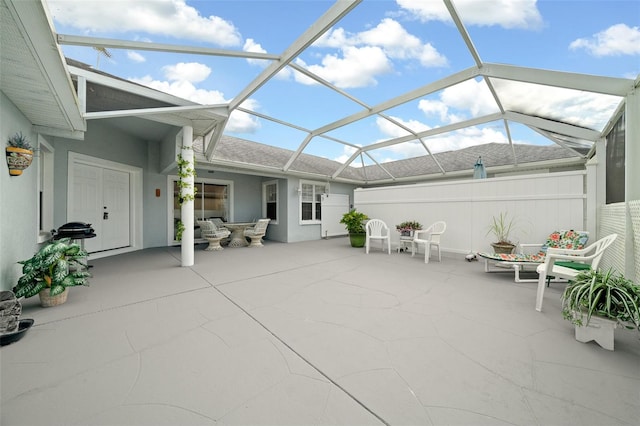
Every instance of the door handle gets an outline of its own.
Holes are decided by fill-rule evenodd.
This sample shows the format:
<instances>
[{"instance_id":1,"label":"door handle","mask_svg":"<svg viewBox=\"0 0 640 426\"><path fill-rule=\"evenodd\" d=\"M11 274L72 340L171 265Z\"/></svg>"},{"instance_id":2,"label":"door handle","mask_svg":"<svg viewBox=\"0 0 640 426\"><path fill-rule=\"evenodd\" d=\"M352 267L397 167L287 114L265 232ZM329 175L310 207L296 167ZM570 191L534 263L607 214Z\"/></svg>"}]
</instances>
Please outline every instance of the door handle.
<instances>
[{"instance_id":1,"label":"door handle","mask_svg":"<svg viewBox=\"0 0 640 426\"><path fill-rule=\"evenodd\" d=\"M109 213L107 212L103 212L103 220L108 220L108 217Z\"/></svg>"}]
</instances>

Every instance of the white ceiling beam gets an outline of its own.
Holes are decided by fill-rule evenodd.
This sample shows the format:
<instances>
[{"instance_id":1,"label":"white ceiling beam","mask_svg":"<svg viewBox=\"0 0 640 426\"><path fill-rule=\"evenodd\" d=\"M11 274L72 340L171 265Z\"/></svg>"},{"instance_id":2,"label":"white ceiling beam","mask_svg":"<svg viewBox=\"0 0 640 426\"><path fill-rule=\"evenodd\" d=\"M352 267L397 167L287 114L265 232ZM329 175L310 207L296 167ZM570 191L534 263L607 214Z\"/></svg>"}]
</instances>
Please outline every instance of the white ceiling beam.
<instances>
[{"instance_id":1,"label":"white ceiling beam","mask_svg":"<svg viewBox=\"0 0 640 426\"><path fill-rule=\"evenodd\" d=\"M116 39L81 36L61 34L57 34L57 40L59 45L69 45L91 47L101 47L119 49L140 50L203 55L229 57L271 60L279 60L278 55L264 53L244 51L239 51L192 46L166 44L151 42L144 42L120 40Z\"/></svg>"},{"instance_id":2,"label":"white ceiling beam","mask_svg":"<svg viewBox=\"0 0 640 426\"><path fill-rule=\"evenodd\" d=\"M188 106L161 107L138 109L119 110L95 112L90 112L85 114L86 119L97 119L112 118L134 116L159 115L177 115L188 112L199 111L203 113L202 119L207 119L216 120L225 119L227 114L227 110L226 106L214 105L192 105Z\"/></svg>"},{"instance_id":3,"label":"white ceiling beam","mask_svg":"<svg viewBox=\"0 0 640 426\"><path fill-rule=\"evenodd\" d=\"M321 127L313 131L313 135L319 135L336 129L402 104L409 102L420 97L425 96L475 77L479 75L479 71L476 67L472 67L429 84L379 104L368 110L359 112Z\"/></svg>"},{"instance_id":4,"label":"white ceiling beam","mask_svg":"<svg viewBox=\"0 0 640 426\"><path fill-rule=\"evenodd\" d=\"M481 71L483 76L557 87L618 96L625 96L633 89L634 81L629 79L597 76L566 72L546 70L491 63L485 63Z\"/></svg>"},{"instance_id":5,"label":"white ceiling beam","mask_svg":"<svg viewBox=\"0 0 640 426\"><path fill-rule=\"evenodd\" d=\"M527 115L509 111L504 114L505 119L549 131L581 139L592 141L596 141L600 136L600 132L552 120Z\"/></svg>"},{"instance_id":6,"label":"white ceiling beam","mask_svg":"<svg viewBox=\"0 0 640 426\"><path fill-rule=\"evenodd\" d=\"M206 134L203 139L203 143L206 148L205 151L205 155L208 160L211 160L216 146L222 136L227 120L218 123L217 124L214 129Z\"/></svg>"},{"instance_id":7,"label":"white ceiling beam","mask_svg":"<svg viewBox=\"0 0 640 426\"><path fill-rule=\"evenodd\" d=\"M417 133L418 138L425 138L444 133L450 132L464 128L486 123L489 122L499 120L502 118L502 114L498 113L494 113L485 116L459 122L444 126L443 126ZM361 151L368 151L382 148L400 143L412 141L416 139L415 135L408 135L398 138L396 138L373 144L360 148Z\"/></svg>"},{"instance_id":8,"label":"white ceiling beam","mask_svg":"<svg viewBox=\"0 0 640 426\"><path fill-rule=\"evenodd\" d=\"M557 138L554 134L550 132L545 130L531 127L533 130L545 137L551 140L563 148L572 152L577 156L581 157L585 157L584 154L569 146L561 139Z\"/></svg>"},{"instance_id":9,"label":"white ceiling beam","mask_svg":"<svg viewBox=\"0 0 640 426\"><path fill-rule=\"evenodd\" d=\"M317 20L296 40L284 51L279 60L273 62L255 79L250 83L231 101L230 106L231 110L235 109L247 99L256 91L303 51L320 37L325 32L357 6L362 0L338 1L323 15Z\"/></svg>"},{"instance_id":10,"label":"white ceiling beam","mask_svg":"<svg viewBox=\"0 0 640 426\"><path fill-rule=\"evenodd\" d=\"M450 0L444 0L445 5L463 40L471 54L478 68L481 68L483 64L478 52L473 43L454 5Z\"/></svg>"}]
</instances>

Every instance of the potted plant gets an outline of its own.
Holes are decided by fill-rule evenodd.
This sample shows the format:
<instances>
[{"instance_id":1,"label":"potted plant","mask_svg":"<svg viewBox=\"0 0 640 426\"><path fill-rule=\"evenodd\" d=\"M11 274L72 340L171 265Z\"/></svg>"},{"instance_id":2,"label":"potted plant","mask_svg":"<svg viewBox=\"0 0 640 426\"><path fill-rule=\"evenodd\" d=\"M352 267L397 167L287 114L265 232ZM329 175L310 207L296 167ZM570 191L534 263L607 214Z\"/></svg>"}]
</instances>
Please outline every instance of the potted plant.
<instances>
[{"instance_id":1,"label":"potted plant","mask_svg":"<svg viewBox=\"0 0 640 426\"><path fill-rule=\"evenodd\" d=\"M575 335L577 340L583 342L594 340L606 349L613 350L614 329L619 326L640 331L640 287L620 274L610 269L605 272L598 270L590 270L581 272L567 286L562 296L562 313L564 318L572 322L575 326Z\"/></svg>"},{"instance_id":2,"label":"potted plant","mask_svg":"<svg viewBox=\"0 0 640 426\"><path fill-rule=\"evenodd\" d=\"M369 219L367 215L352 208L349 212L345 213L340 221L345 227L349 234L351 246L354 247L364 247L366 236L365 225L365 221Z\"/></svg>"},{"instance_id":3,"label":"potted plant","mask_svg":"<svg viewBox=\"0 0 640 426\"><path fill-rule=\"evenodd\" d=\"M11 176L18 176L22 174L23 170L27 168L31 164L33 157L33 149L28 139L20 132L8 138L6 150L6 160L9 167L9 172Z\"/></svg>"},{"instance_id":4,"label":"potted plant","mask_svg":"<svg viewBox=\"0 0 640 426\"><path fill-rule=\"evenodd\" d=\"M401 236L413 236L414 231L417 230L422 230L422 225L417 221L405 221L395 226L396 230L401 233Z\"/></svg>"},{"instance_id":5,"label":"potted plant","mask_svg":"<svg viewBox=\"0 0 640 426\"><path fill-rule=\"evenodd\" d=\"M510 241L510 234L515 224L515 218L508 218L508 213L502 211L499 215L493 216L486 235L492 234L496 237L497 241L491 244L494 250L494 253L504 253L508 254L512 252L516 245Z\"/></svg>"},{"instance_id":6,"label":"potted plant","mask_svg":"<svg viewBox=\"0 0 640 426\"><path fill-rule=\"evenodd\" d=\"M17 262L23 265L22 274L13 290L17 298L39 295L42 306L46 307L58 305L66 301L69 287L81 285L88 285L88 279L91 275L87 271L86 258L88 254L76 243L71 243L69 237L45 244L32 258Z\"/></svg>"}]
</instances>

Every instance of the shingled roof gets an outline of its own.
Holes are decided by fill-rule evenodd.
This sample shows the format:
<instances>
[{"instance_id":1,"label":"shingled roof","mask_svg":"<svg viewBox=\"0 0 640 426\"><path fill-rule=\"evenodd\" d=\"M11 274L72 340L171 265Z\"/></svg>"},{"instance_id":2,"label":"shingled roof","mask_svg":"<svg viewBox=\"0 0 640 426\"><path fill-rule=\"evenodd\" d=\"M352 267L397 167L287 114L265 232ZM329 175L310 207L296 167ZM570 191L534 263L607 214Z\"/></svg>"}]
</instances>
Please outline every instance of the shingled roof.
<instances>
[{"instance_id":1,"label":"shingled roof","mask_svg":"<svg viewBox=\"0 0 640 426\"><path fill-rule=\"evenodd\" d=\"M460 150L437 153L432 158L428 155L397 161L382 163L384 170L376 165L362 168L348 167L334 180L331 175L342 166L339 162L316 156L303 154L293 163L287 174L312 175L321 175L331 180L344 181L359 184L375 182L401 180L420 181L443 176L437 162L448 172L459 172L472 174L475 162L481 155L484 165L489 169L504 166L513 166L515 157L519 159L519 164L531 167L553 160L564 160L577 162L586 160L559 146L542 146L517 144L511 145L503 143L490 143L466 148ZM202 144L194 144L196 152L200 151L198 158L199 164L227 165L234 164L249 170L253 168L281 173L294 151L224 135L216 146L215 158L221 162L208 162L202 154Z\"/></svg>"}]
</instances>

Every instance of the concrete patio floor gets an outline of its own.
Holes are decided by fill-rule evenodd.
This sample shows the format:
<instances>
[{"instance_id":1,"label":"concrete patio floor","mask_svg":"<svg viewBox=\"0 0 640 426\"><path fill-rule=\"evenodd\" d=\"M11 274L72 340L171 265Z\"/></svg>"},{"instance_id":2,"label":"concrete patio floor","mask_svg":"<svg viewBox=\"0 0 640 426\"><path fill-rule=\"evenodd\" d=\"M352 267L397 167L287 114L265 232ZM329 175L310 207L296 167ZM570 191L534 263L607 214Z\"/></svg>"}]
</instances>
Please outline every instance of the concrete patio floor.
<instances>
[{"instance_id":1,"label":"concrete patio floor","mask_svg":"<svg viewBox=\"0 0 640 426\"><path fill-rule=\"evenodd\" d=\"M193 268L180 267L180 248L158 248L93 261L91 287L71 289L66 305L42 309L36 297L23 301L23 318L35 318L35 324L20 341L1 348L1 425L544 425L637 425L640 418L640 340L634 331L616 330L615 352L575 341L573 326L560 316L561 284L553 284L546 292L542 314L534 310L536 283L513 283L513 273L484 273L482 262L466 262L463 256L448 256L424 265L423 256L352 249L345 237L319 241L287 244L266 242L264 248L228 248L220 252L207 252L198 244Z\"/></svg>"}]
</instances>

